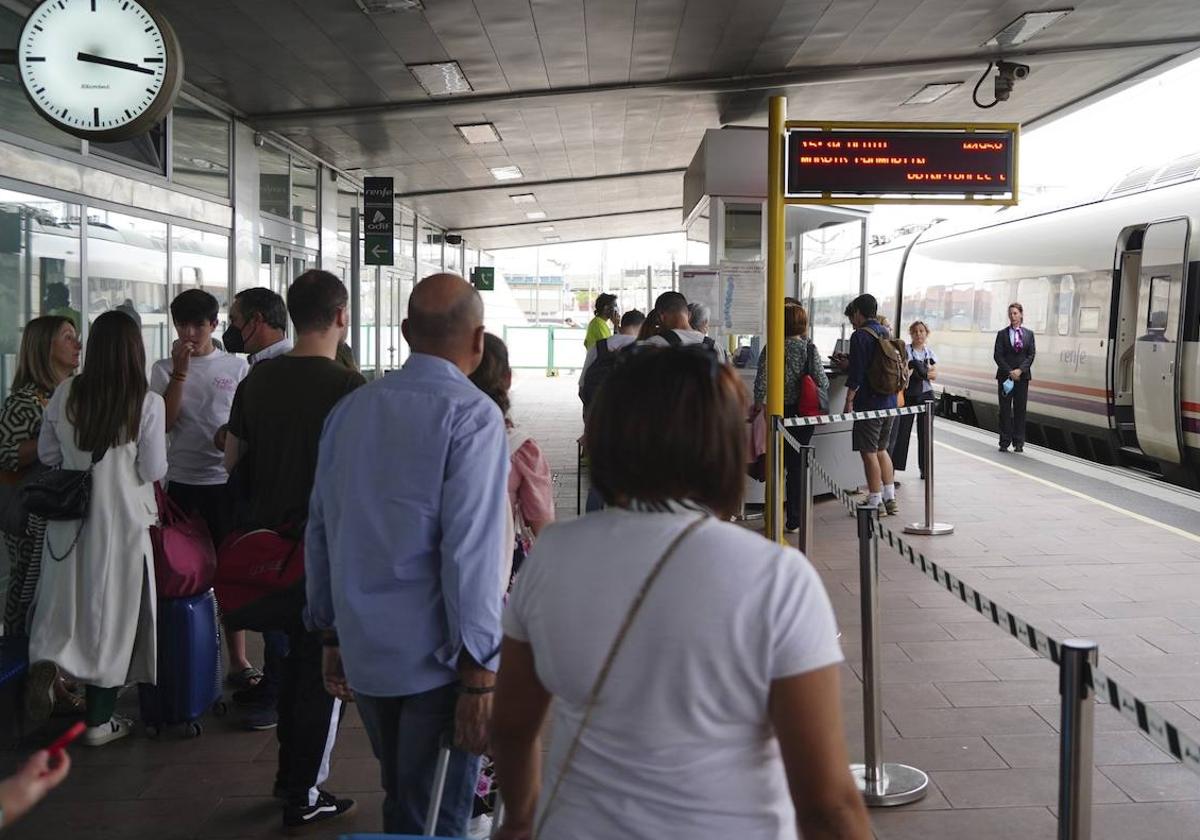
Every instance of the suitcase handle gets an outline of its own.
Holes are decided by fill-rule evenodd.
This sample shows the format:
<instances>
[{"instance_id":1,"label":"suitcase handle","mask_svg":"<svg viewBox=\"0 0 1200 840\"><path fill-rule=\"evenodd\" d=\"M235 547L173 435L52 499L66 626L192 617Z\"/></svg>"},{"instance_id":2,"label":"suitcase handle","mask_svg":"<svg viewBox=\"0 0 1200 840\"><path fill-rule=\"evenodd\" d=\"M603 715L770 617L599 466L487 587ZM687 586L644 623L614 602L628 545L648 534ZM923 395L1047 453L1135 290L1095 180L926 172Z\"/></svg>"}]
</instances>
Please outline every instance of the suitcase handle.
<instances>
[{"instance_id":1,"label":"suitcase handle","mask_svg":"<svg viewBox=\"0 0 1200 840\"><path fill-rule=\"evenodd\" d=\"M440 809L447 777L450 754L449 737L443 737L436 764L433 783L425 826L425 834L431 837L435 836L438 813Z\"/></svg>"}]
</instances>

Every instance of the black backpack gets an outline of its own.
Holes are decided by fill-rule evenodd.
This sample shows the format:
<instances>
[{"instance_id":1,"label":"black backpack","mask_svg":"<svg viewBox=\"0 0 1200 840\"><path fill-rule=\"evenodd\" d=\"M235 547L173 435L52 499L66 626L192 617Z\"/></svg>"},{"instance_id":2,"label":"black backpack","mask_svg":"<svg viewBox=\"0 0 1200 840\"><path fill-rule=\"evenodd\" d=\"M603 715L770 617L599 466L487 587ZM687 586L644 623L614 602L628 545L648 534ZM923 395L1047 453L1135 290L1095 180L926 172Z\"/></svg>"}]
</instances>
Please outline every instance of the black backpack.
<instances>
[{"instance_id":1,"label":"black backpack","mask_svg":"<svg viewBox=\"0 0 1200 840\"><path fill-rule=\"evenodd\" d=\"M677 348L683 346L682 338L672 329L668 329L658 333L672 348ZM710 352L719 359L719 355L716 349L715 341L710 336L705 336L699 346Z\"/></svg>"},{"instance_id":2,"label":"black backpack","mask_svg":"<svg viewBox=\"0 0 1200 840\"><path fill-rule=\"evenodd\" d=\"M620 350L614 350L610 348L608 339L602 339L595 344L596 356L594 360L584 373L580 395L585 413L594 399L601 386L611 373L616 363ZM628 347L636 346L632 344Z\"/></svg>"}]
</instances>

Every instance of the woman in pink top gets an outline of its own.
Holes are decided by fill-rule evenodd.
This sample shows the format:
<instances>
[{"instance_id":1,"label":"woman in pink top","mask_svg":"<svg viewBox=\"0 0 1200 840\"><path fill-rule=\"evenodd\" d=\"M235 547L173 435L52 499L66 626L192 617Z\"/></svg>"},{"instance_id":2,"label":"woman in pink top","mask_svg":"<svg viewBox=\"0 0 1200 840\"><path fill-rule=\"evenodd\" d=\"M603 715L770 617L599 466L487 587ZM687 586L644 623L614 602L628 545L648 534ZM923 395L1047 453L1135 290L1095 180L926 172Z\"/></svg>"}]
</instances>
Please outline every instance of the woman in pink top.
<instances>
[{"instance_id":1,"label":"woman in pink top","mask_svg":"<svg viewBox=\"0 0 1200 840\"><path fill-rule=\"evenodd\" d=\"M509 393L512 377L506 344L494 334L485 334L483 357L479 366L471 376L472 382L495 401L505 416L511 460L508 490L513 512L516 556L513 563L519 563L518 557L527 552L533 540L545 526L554 520L553 488L550 467L537 442L514 425L509 415L510 406Z\"/></svg>"}]
</instances>

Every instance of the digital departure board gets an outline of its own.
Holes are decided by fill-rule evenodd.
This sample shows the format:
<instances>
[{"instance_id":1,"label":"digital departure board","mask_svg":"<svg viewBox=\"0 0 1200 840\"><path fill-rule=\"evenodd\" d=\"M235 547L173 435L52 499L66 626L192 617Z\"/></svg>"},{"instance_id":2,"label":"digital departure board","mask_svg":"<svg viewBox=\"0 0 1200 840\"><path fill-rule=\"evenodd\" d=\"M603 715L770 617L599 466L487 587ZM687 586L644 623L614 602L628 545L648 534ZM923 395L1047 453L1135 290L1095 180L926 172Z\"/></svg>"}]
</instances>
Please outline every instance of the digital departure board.
<instances>
[{"instance_id":1,"label":"digital departure board","mask_svg":"<svg viewBox=\"0 0 1200 840\"><path fill-rule=\"evenodd\" d=\"M988 198L1015 195L1016 130L841 130L788 128L785 182L787 198L902 195L925 196L955 196Z\"/></svg>"}]
</instances>

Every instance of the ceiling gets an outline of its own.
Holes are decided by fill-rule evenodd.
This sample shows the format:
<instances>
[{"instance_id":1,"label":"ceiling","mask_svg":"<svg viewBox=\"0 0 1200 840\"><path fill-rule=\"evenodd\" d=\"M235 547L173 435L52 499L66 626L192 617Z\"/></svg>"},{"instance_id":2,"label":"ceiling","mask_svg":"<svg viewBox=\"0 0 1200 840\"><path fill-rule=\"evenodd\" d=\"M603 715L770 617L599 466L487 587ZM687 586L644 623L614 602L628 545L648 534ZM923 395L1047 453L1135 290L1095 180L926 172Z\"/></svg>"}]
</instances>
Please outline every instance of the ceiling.
<instances>
[{"instance_id":1,"label":"ceiling","mask_svg":"<svg viewBox=\"0 0 1200 840\"><path fill-rule=\"evenodd\" d=\"M565 240L680 230L682 175L706 130L728 124L765 125L767 97L787 92L792 119L1035 121L1140 74L1149 73L1200 46L1200 4L1195 0L629 0L424 0L424 9L368 16L350 0L157 0L183 42L188 82L238 108L255 126L276 131L356 175L394 175L400 200L487 248L542 243L546 224ZM985 111L971 104L971 88L995 51L980 45L1022 13L1072 6L1073 12L1008 55L1034 68L1007 102ZM457 60L474 92L431 98L404 65ZM927 82L967 82L936 104L902 107L898 104ZM455 123L494 122L503 142L468 146L454 127ZM497 184L488 167L519 165L523 179ZM513 204L508 195L533 191L537 207ZM542 209L547 219L528 222L527 209ZM990 78L981 93L990 100Z\"/></svg>"}]
</instances>

